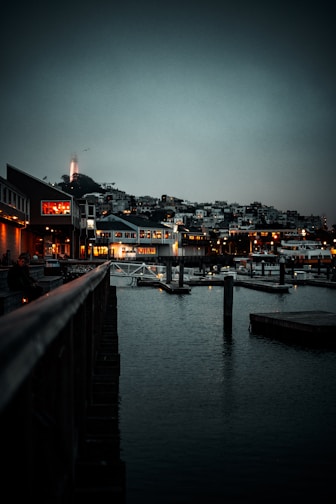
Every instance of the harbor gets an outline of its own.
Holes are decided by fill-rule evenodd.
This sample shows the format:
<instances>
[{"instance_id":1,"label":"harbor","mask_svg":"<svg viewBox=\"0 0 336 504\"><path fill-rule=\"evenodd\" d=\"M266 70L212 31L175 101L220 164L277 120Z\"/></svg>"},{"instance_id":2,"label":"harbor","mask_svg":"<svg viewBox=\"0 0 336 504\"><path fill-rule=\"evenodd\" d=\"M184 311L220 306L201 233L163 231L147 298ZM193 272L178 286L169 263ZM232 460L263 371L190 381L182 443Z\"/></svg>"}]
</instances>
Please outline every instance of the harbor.
<instances>
[{"instance_id":1,"label":"harbor","mask_svg":"<svg viewBox=\"0 0 336 504\"><path fill-rule=\"evenodd\" d=\"M227 502L330 502L336 497L334 483L336 436L335 422L336 352L322 345L315 347L302 342L273 338L268 334L250 332L250 313L335 312L335 291L326 287L295 285L285 294L253 290L238 285L234 286L232 334L226 337L223 331L223 286L193 286L191 295L169 296L159 288L118 287L119 348L122 360L120 380L120 420L121 448L126 468L127 504L136 504L140 502L170 504L174 502L212 503ZM128 314L131 305L132 317Z\"/></svg>"},{"instance_id":2,"label":"harbor","mask_svg":"<svg viewBox=\"0 0 336 504\"><path fill-rule=\"evenodd\" d=\"M223 286L225 278L232 276L234 280L234 285L256 290L260 290L271 293L288 293L292 287L298 284L325 287L332 289L336 288L336 282L326 269L324 273L314 270L285 270L281 272L280 268L267 274L262 270L255 272L250 270L243 273L237 267L207 268L200 269L189 267L179 266L167 268L164 264L154 264L123 262L111 262L111 285L122 287L127 286L150 287L159 288L171 294L184 294L192 292L192 287L201 286L205 287L214 286Z\"/></svg>"}]
</instances>

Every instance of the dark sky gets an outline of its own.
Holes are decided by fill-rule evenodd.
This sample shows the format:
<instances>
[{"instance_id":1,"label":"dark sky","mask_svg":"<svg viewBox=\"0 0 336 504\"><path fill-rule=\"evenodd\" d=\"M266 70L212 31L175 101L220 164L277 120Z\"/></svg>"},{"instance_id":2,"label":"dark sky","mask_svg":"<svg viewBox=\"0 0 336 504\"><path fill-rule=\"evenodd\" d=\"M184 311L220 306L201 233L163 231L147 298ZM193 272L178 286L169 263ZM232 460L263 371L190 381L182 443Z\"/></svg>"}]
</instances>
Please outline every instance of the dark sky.
<instances>
[{"instance_id":1,"label":"dark sky","mask_svg":"<svg viewBox=\"0 0 336 504\"><path fill-rule=\"evenodd\" d=\"M335 187L336 130L335 89L335 30L333 2L183 1L52 1L18 2L14 0L3 9L1 16L1 67L0 174L5 177L7 163L49 182L58 182L63 174L69 173L70 156L77 153L80 171L98 182L114 182L119 189L138 196L147 194L158 197L165 193L192 201L207 202L222 200L244 204L257 200L282 210L295 209L304 215L327 214L329 226L336 222Z\"/></svg>"}]
</instances>

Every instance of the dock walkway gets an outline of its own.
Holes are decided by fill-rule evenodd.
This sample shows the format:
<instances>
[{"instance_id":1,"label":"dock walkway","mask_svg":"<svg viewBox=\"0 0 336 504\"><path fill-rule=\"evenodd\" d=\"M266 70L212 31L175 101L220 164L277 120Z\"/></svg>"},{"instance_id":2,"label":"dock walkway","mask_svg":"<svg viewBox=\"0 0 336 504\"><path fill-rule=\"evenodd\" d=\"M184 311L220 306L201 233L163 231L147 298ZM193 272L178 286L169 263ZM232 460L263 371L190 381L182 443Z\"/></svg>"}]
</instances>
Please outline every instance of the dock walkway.
<instances>
[{"instance_id":1,"label":"dock walkway","mask_svg":"<svg viewBox=\"0 0 336 504\"><path fill-rule=\"evenodd\" d=\"M191 292L191 288L187 285L183 284L181 287L178 282L177 284L176 282L166 283L159 280L144 280L138 279L137 284L138 286L143 287L156 287L160 288L164 290L170 294L188 294Z\"/></svg>"},{"instance_id":2,"label":"dock walkway","mask_svg":"<svg viewBox=\"0 0 336 504\"><path fill-rule=\"evenodd\" d=\"M251 278L251 279L246 278L244 279L239 279L235 280L234 285L236 286L240 286L252 289L257 290L274 293L288 293L290 288L293 286L289 284L279 284L278 282L272 281L263 280L262 278L258 279Z\"/></svg>"},{"instance_id":3,"label":"dock walkway","mask_svg":"<svg viewBox=\"0 0 336 504\"><path fill-rule=\"evenodd\" d=\"M299 339L300 342L315 343L313 344L326 343L331 344L336 347L336 313L321 311L298 311L294 312L250 313L250 325L252 334L264 334L272 337L274 336L291 341Z\"/></svg>"}]
</instances>

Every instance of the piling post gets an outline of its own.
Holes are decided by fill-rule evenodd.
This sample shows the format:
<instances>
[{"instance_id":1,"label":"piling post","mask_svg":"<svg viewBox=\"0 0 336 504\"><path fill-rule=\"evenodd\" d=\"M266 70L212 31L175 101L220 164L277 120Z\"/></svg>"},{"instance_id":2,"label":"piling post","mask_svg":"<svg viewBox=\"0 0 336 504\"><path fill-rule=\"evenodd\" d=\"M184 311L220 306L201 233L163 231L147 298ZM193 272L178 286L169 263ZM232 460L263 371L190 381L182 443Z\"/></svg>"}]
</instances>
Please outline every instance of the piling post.
<instances>
[{"instance_id":1,"label":"piling post","mask_svg":"<svg viewBox=\"0 0 336 504\"><path fill-rule=\"evenodd\" d=\"M171 283L172 277L172 262L170 258L168 258L166 262L166 283L169 284Z\"/></svg>"},{"instance_id":2,"label":"piling post","mask_svg":"<svg viewBox=\"0 0 336 504\"><path fill-rule=\"evenodd\" d=\"M181 257L179 263L179 287L181 287L183 286L184 270L184 259L185 258Z\"/></svg>"},{"instance_id":3,"label":"piling post","mask_svg":"<svg viewBox=\"0 0 336 504\"><path fill-rule=\"evenodd\" d=\"M231 335L232 333L232 322L233 300L233 275L229 275L224 278L224 316L223 320L224 324L224 334Z\"/></svg>"},{"instance_id":4,"label":"piling post","mask_svg":"<svg viewBox=\"0 0 336 504\"><path fill-rule=\"evenodd\" d=\"M285 271L285 261L284 257L281 257L279 261L280 267L280 285L284 285Z\"/></svg>"},{"instance_id":5,"label":"piling post","mask_svg":"<svg viewBox=\"0 0 336 504\"><path fill-rule=\"evenodd\" d=\"M265 261L263 260L261 261L262 271L262 276L266 275L265 274Z\"/></svg>"}]
</instances>

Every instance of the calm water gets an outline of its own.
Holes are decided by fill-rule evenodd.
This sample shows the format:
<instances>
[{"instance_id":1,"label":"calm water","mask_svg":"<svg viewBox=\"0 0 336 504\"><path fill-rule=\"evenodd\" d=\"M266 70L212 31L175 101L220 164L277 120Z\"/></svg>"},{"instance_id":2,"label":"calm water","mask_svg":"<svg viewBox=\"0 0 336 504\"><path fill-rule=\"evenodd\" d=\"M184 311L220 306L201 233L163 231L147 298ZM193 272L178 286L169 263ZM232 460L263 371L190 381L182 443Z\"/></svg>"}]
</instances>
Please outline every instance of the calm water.
<instances>
[{"instance_id":1,"label":"calm water","mask_svg":"<svg viewBox=\"0 0 336 504\"><path fill-rule=\"evenodd\" d=\"M336 291L316 287L300 286L283 295L265 293L238 287L234 288L233 334L231 341L223 336L223 288L192 287L192 295L176 296L150 288L118 288L118 328L121 358L120 401L121 458L126 463L127 479L127 504L146 503L164 504L278 502L335 502L336 404L336 352L292 346L249 334L249 313L262 311L318 309L336 312Z\"/></svg>"}]
</instances>

